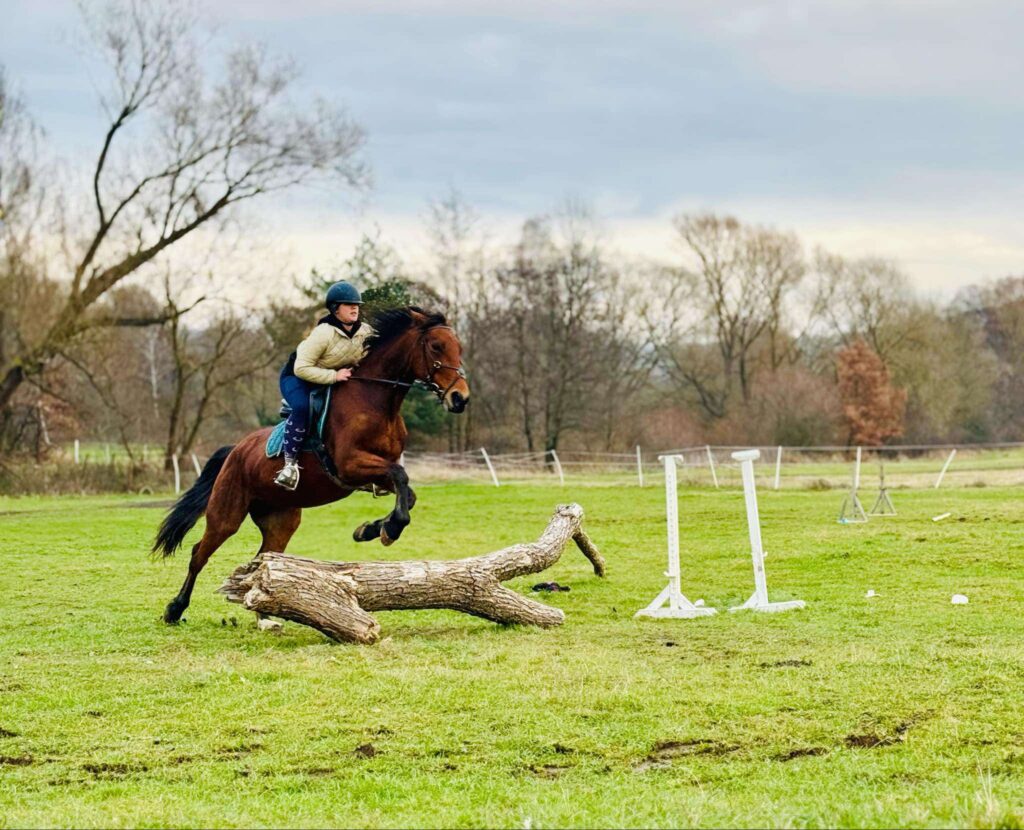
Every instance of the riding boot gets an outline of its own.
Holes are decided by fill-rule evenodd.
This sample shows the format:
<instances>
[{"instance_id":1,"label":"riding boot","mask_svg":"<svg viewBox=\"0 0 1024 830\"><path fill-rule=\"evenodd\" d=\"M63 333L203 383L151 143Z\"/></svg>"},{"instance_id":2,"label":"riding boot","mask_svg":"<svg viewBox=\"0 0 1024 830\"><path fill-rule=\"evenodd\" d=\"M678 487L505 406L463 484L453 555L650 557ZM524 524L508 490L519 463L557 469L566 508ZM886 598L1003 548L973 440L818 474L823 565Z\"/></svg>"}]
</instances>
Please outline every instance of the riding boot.
<instances>
[{"instance_id":1,"label":"riding boot","mask_svg":"<svg viewBox=\"0 0 1024 830\"><path fill-rule=\"evenodd\" d=\"M300 473L300 468L297 463L297 458L286 456L284 468L276 475L274 483L290 491L296 490L299 483Z\"/></svg>"}]
</instances>

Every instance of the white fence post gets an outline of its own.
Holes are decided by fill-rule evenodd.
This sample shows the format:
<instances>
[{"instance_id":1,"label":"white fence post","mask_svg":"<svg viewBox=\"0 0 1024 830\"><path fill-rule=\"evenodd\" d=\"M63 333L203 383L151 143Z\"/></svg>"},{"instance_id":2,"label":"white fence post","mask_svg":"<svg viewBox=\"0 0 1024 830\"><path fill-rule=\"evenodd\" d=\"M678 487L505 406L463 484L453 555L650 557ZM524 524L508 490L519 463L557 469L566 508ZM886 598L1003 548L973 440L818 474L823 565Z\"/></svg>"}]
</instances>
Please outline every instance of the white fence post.
<instances>
[{"instance_id":1,"label":"white fence post","mask_svg":"<svg viewBox=\"0 0 1024 830\"><path fill-rule=\"evenodd\" d=\"M193 451L191 454L191 458L197 476L201 475L201 466L196 454Z\"/></svg>"},{"instance_id":2,"label":"white fence post","mask_svg":"<svg viewBox=\"0 0 1024 830\"><path fill-rule=\"evenodd\" d=\"M495 486L498 487L500 486L498 478L495 469L485 448L481 447L480 451L490 472L491 477Z\"/></svg>"},{"instance_id":3,"label":"white fence post","mask_svg":"<svg viewBox=\"0 0 1024 830\"><path fill-rule=\"evenodd\" d=\"M941 470L934 486L936 490L939 488L947 471L957 452L958 451L954 448L948 457Z\"/></svg>"},{"instance_id":4,"label":"white fence post","mask_svg":"<svg viewBox=\"0 0 1024 830\"><path fill-rule=\"evenodd\" d=\"M753 462L760 457L760 451L754 449L732 453L732 458L740 462L744 491L754 573L755 589L754 593L744 605L731 608L731 611L746 609L768 612L781 611L805 607L805 602L798 600L771 603L768 598L761 531L757 501Z\"/></svg>"},{"instance_id":5,"label":"white fence post","mask_svg":"<svg viewBox=\"0 0 1024 830\"><path fill-rule=\"evenodd\" d=\"M783 448L780 444L777 450L776 465L774 483L774 489L779 491L780 487L781 467Z\"/></svg>"},{"instance_id":6,"label":"white fence post","mask_svg":"<svg viewBox=\"0 0 1024 830\"><path fill-rule=\"evenodd\" d=\"M644 488L644 483L642 461L642 454L640 445L636 445L636 450L637 472L638 475L639 487Z\"/></svg>"},{"instance_id":7,"label":"white fence post","mask_svg":"<svg viewBox=\"0 0 1024 830\"><path fill-rule=\"evenodd\" d=\"M80 444L79 439L75 438L73 446L73 450L74 462L76 465L80 463Z\"/></svg>"},{"instance_id":8,"label":"white fence post","mask_svg":"<svg viewBox=\"0 0 1024 830\"><path fill-rule=\"evenodd\" d=\"M563 470L556 451L553 449L549 451L551 456L560 481L560 485L564 486L565 483Z\"/></svg>"},{"instance_id":9,"label":"white fence post","mask_svg":"<svg viewBox=\"0 0 1024 830\"><path fill-rule=\"evenodd\" d=\"M853 486L854 493L859 490L862 456L862 448L858 445L856 452L856 457L854 473Z\"/></svg>"},{"instance_id":10,"label":"white fence post","mask_svg":"<svg viewBox=\"0 0 1024 830\"><path fill-rule=\"evenodd\" d=\"M715 467L714 459L710 445L706 445L706 451L714 486L717 490L719 488L719 484Z\"/></svg>"},{"instance_id":11,"label":"white fence post","mask_svg":"<svg viewBox=\"0 0 1024 830\"><path fill-rule=\"evenodd\" d=\"M172 462L174 473L174 488L175 494L179 494L181 490L180 469L179 462L177 454L172 454Z\"/></svg>"},{"instance_id":12,"label":"white fence post","mask_svg":"<svg viewBox=\"0 0 1024 830\"><path fill-rule=\"evenodd\" d=\"M669 580L668 584L649 605L635 614L636 617L645 616L659 618L691 618L716 614L716 609L695 605L681 593L681 584L679 550L679 528L676 465L681 456L674 455L660 456L664 466L668 544L668 569L665 574Z\"/></svg>"}]
</instances>

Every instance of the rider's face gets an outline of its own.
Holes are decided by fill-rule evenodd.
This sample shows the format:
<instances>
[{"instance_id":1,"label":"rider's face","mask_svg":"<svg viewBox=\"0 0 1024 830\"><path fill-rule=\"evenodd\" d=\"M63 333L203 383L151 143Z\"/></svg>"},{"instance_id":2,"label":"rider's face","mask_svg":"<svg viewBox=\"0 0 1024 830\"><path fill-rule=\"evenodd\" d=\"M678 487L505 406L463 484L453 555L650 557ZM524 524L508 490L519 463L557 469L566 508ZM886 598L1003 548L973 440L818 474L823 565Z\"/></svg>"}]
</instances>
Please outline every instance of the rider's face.
<instances>
[{"instance_id":1,"label":"rider's face","mask_svg":"<svg viewBox=\"0 0 1024 830\"><path fill-rule=\"evenodd\" d=\"M359 316L359 305L355 304L340 304L335 313L336 318L343 323L350 324L356 322Z\"/></svg>"}]
</instances>

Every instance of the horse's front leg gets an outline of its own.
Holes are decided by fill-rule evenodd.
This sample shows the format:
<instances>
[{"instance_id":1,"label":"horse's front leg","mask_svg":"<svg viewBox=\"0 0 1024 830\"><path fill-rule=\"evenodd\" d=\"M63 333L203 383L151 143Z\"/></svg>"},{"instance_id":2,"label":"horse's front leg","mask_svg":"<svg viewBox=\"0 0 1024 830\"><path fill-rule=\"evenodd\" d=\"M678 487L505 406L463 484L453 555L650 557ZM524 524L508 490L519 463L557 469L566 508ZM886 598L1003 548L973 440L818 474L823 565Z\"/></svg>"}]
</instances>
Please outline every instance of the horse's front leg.
<instances>
[{"instance_id":1,"label":"horse's front leg","mask_svg":"<svg viewBox=\"0 0 1024 830\"><path fill-rule=\"evenodd\" d=\"M394 493L396 497L395 507L389 515L381 519L360 525L353 533L353 538L358 542L370 541L379 538L384 545L389 545L396 541L410 521L410 510L415 501L415 497L409 485L408 475L401 465L376 456L363 456L352 461L341 473L346 480L366 481Z\"/></svg>"},{"instance_id":2,"label":"horse's front leg","mask_svg":"<svg viewBox=\"0 0 1024 830\"><path fill-rule=\"evenodd\" d=\"M387 546L398 540L402 532L411 521L410 512L412 505L412 496L407 473L401 465L395 463L389 471L396 496L395 508L385 520L380 533L380 539L383 545Z\"/></svg>"}]
</instances>

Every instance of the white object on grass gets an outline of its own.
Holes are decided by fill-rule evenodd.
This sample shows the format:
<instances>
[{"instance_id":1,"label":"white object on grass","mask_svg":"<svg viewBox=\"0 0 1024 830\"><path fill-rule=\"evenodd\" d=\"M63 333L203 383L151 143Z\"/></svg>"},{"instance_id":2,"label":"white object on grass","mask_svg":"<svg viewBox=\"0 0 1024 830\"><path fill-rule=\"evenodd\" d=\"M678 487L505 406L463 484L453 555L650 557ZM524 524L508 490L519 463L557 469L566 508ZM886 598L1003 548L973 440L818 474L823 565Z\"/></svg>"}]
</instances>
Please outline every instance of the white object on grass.
<instances>
[{"instance_id":1,"label":"white object on grass","mask_svg":"<svg viewBox=\"0 0 1024 830\"><path fill-rule=\"evenodd\" d=\"M261 631L275 633L281 633L283 630L283 624L279 621L264 617L262 618L258 618L257 623L258 629Z\"/></svg>"},{"instance_id":2,"label":"white object on grass","mask_svg":"<svg viewBox=\"0 0 1024 830\"><path fill-rule=\"evenodd\" d=\"M688 600L681 592L681 584L679 550L679 528L676 466L683 458L678 455L666 455L660 457L664 465L668 546L668 569L665 574L669 580L668 584L649 605L635 614L636 618L643 616L658 618L689 618L713 615L717 611L712 608L705 608Z\"/></svg>"},{"instance_id":3,"label":"white object on grass","mask_svg":"<svg viewBox=\"0 0 1024 830\"><path fill-rule=\"evenodd\" d=\"M969 601L967 596L962 594L954 594L951 599L951 603L955 605L966 605Z\"/></svg>"},{"instance_id":4,"label":"white object on grass","mask_svg":"<svg viewBox=\"0 0 1024 830\"><path fill-rule=\"evenodd\" d=\"M933 522L938 522L950 517L952 515L950 512L946 512L931 518Z\"/></svg>"},{"instance_id":5,"label":"white object on grass","mask_svg":"<svg viewBox=\"0 0 1024 830\"><path fill-rule=\"evenodd\" d=\"M754 593L747 602L729 610L734 611L746 609L765 612L775 612L805 607L805 601L795 600L780 602L769 602L764 565L764 557L754 475L753 462L760 457L760 451L755 449L732 453L732 458L740 462L744 491L754 573L755 589Z\"/></svg>"},{"instance_id":6,"label":"white object on grass","mask_svg":"<svg viewBox=\"0 0 1024 830\"><path fill-rule=\"evenodd\" d=\"M872 589L867 591L865 598L872 598L877 596L877 594L875 590Z\"/></svg>"}]
</instances>

